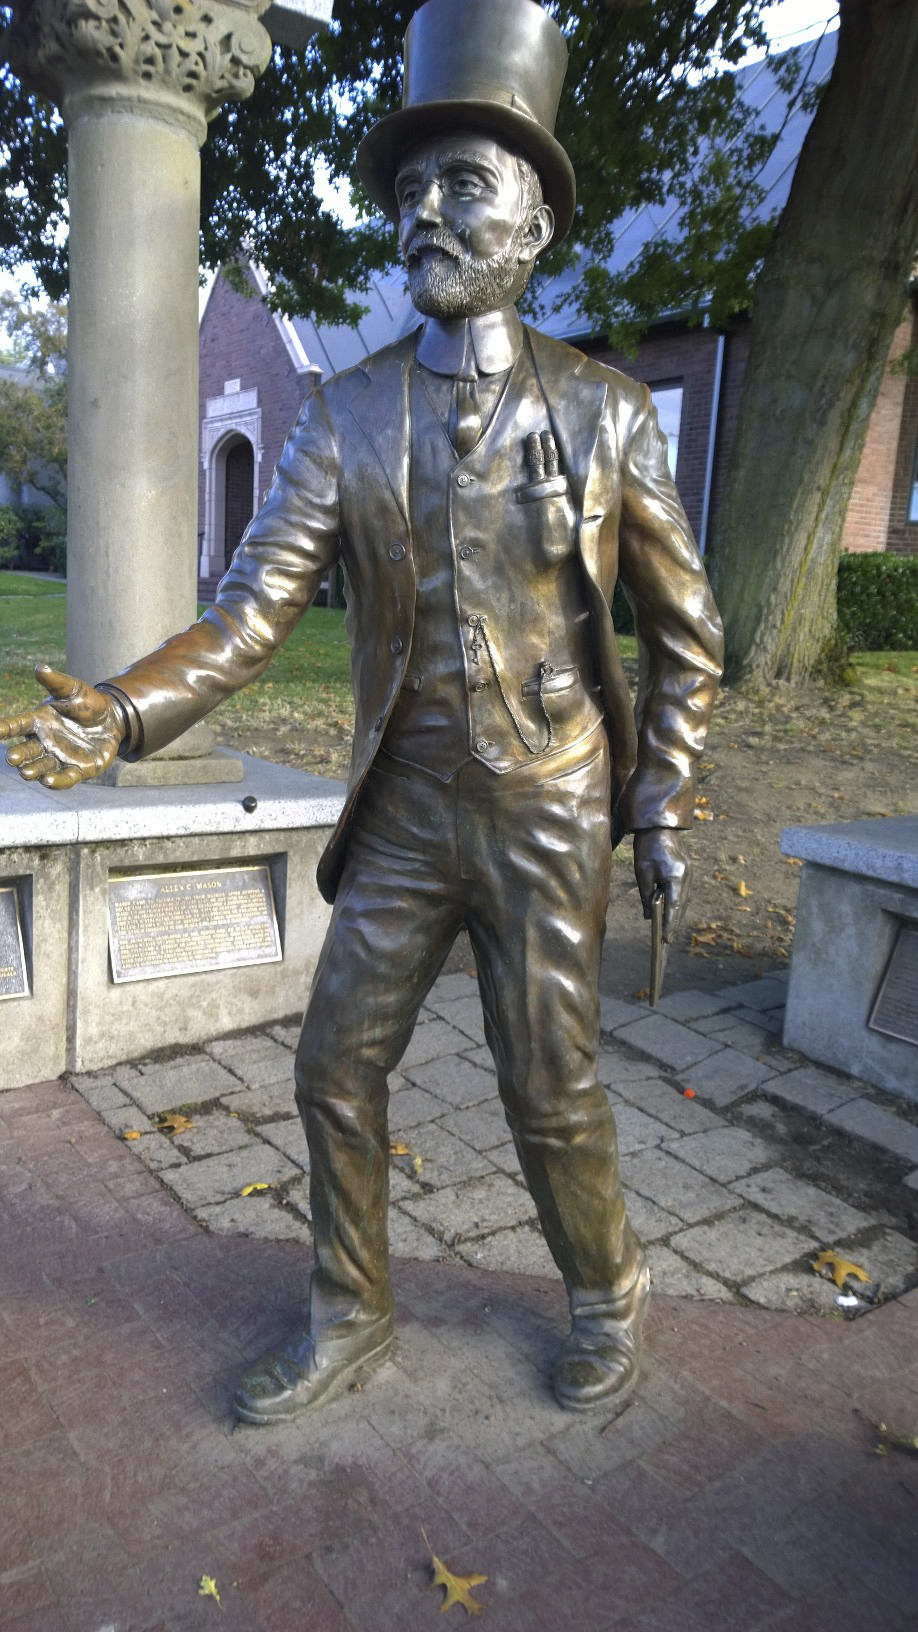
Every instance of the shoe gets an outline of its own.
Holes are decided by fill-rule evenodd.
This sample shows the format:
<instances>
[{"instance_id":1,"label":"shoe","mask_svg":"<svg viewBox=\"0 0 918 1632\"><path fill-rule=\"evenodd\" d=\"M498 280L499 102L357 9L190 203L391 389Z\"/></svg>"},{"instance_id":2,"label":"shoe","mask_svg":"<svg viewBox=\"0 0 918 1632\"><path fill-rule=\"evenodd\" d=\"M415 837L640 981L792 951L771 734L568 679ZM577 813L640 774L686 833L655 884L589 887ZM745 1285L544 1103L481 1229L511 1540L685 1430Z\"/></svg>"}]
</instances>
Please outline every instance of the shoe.
<instances>
[{"instance_id":1,"label":"shoe","mask_svg":"<svg viewBox=\"0 0 918 1632\"><path fill-rule=\"evenodd\" d=\"M360 1343L326 1341L317 1346L306 1332L297 1336L277 1350L269 1351L241 1381L237 1388L233 1402L236 1415L244 1422L255 1425L266 1425L290 1420L333 1397L362 1369L379 1365L390 1349L392 1341L391 1324L381 1328L378 1324L369 1329Z\"/></svg>"},{"instance_id":2,"label":"shoe","mask_svg":"<svg viewBox=\"0 0 918 1632\"><path fill-rule=\"evenodd\" d=\"M570 1333L563 1341L555 1367L553 1381L556 1399L564 1409L582 1412L623 1405L638 1381L643 1353L642 1332L649 1292L649 1275L644 1267L627 1295L626 1302L637 1306L626 1318L611 1318L596 1305L575 1309Z\"/></svg>"}]
</instances>

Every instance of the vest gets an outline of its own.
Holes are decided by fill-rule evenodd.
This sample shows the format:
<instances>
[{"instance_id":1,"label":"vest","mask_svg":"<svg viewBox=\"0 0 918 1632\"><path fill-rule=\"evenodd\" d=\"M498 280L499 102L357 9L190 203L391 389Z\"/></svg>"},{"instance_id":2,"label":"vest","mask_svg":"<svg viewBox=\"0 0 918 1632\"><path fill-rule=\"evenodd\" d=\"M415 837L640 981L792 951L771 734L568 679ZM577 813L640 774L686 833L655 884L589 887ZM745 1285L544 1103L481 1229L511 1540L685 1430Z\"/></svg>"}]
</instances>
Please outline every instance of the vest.
<instances>
[{"instance_id":1,"label":"vest","mask_svg":"<svg viewBox=\"0 0 918 1632\"><path fill-rule=\"evenodd\" d=\"M577 520L564 474L534 480L526 458L527 436L550 431L550 418L527 343L523 346L480 442L460 461L415 366L410 379L409 515L417 580L414 634L405 678L383 742L387 752L446 780L472 757L499 774L571 747L594 730L603 717L587 605L576 546Z\"/></svg>"}]
</instances>

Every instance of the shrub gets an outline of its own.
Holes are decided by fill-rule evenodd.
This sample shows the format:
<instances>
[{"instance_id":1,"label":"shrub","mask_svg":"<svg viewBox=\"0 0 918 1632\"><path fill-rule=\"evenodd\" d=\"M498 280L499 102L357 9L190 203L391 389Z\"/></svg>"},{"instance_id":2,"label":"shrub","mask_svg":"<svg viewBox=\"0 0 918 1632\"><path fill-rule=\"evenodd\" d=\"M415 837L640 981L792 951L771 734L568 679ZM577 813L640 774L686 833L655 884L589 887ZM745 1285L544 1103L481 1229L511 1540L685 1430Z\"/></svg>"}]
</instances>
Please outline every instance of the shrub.
<instances>
[{"instance_id":1,"label":"shrub","mask_svg":"<svg viewBox=\"0 0 918 1632\"><path fill-rule=\"evenodd\" d=\"M22 525L20 516L9 506L0 506L0 568L11 566L19 557L19 542Z\"/></svg>"},{"instance_id":2,"label":"shrub","mask_svg":"<svg viewBox=\"0 0 918 1632\"><path fill-rule=\"evenodd\" d=\"M612 612L614 628L619 634L634 635L634 621L631 607L627 600L620 582L616 582L612 605Z\"/></svg>"},{"instance_id":3,"label":"shrub","mask_svg":"<svg viewBox=\"0 0 918 1632\"><path fill-rule=\"evenodd\" d=\"M903 556L882 552L841 555L838 572L838 632L852 648L863 650L918 650L918 556Z\"/></svg>"}]
</instances>

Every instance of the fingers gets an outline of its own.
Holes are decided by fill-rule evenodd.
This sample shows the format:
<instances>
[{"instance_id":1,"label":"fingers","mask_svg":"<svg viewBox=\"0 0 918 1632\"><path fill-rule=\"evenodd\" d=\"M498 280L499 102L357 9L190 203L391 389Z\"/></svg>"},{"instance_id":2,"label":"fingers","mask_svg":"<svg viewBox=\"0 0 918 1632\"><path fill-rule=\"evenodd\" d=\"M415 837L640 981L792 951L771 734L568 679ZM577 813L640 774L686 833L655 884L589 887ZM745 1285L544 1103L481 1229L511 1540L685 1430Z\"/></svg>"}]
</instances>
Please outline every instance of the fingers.
<instances>
[{"instance_id":1,"label":"fingers","mask_svg":"<svg viewBox=\"0 0 918 1632\"><path fill-rule=\"evenodd\" d=\"M5 741L15 737L28 735L34 729L34 712L29 712L17 716L6 718L0 718L0 741Z\"/></svg>"},{"instance_id":2,"label":"fingers","mask_svg":"<svg viewBox=\"0 0 918 1632\"><path fill-rule=\"evenodd\" d=\"M73 787L84 780L83 773L75 766L61 767L52 772L42 775L40 779L43 785L56 790L65 790Z\"/></svg>"},{"instance_id":3,"label":"fingers","mask_svg":"<svg viewBox=\"0 0 918 1632\"><path fill-rule=\"evenodd\" d=\"M62 770L58 758L41 750L39 755L21 764L20 769L20 775L27 780L44 780L49 776Z\"/></svg>"},{"instance_id":4,"label":"fingers","mask_svg":"<svg viewBox=\"0 0 918 1632\"><path fill-rule=\"evenodd\" d=\"M67 701L76 699L84 683L76 678L45 664L38 664L34 671L36 679L56 701Z\"/></svg>"},{"instance_id":5,"label":"fingers","mask_svg":"<svg viewBox=\"0 0 918 1632\"><path fill-rule=\"evenodd\" d=\"M15 768L19 768L41 757L46 752L36 737L29 737L26 741L9 748L7 752L8 763Z\"/></svg>"}]
</instances>

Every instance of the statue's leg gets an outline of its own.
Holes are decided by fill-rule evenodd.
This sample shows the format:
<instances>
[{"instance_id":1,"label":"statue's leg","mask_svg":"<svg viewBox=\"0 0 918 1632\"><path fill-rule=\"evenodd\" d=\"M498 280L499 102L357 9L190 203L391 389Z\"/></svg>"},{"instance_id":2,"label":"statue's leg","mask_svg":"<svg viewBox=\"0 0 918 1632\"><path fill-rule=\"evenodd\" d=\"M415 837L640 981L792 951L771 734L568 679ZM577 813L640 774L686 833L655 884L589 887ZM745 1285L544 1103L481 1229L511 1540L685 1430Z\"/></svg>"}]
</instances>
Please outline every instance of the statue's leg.
<instances>
[{"instance_id":1,"label":"statue's leg","mask_svg":"<svg viewBox=\"0 0 918 1632\"><path fill-rule=\"evenodd\" d=\"M441 868L437 826L438 789L429 808L401 777L378 772L364 797L352 837L326 940L317 967L296 1059L296 1095L310 1150L310 1194L316 1261L311 1279L307 1328L278 1354L267 1356L237 1392L236 1410L248 1421L273 1421L301 1412L342 1385L357 1367L382 1357L392 1339L392 1309L387 1240L388 1166L387 1078L405 1051L422 1004L449 951L463 917L445 868Z\"/></svg>"},{"instance_id":2,"label":"statue's leg","mask_svg":"<svg viewBox=\"0 0 918 1632\"><path fill-rule=\"evenodd\" d=\"M587 1409L622 1398L636 1381L640 1357L640 1336L649 1283L643 1250L628 1220L620 1177L616 1129L607 1097L596 1076L599 1023L598 982L611 870L608 757L604 740L588 761L539 780L535 765L492 786L479 780L479 821L469 825L467 873L475 872L479 892L469 924L479 968L487 1039L495 1057L501 1094L522 1167L549 1247L564 1278L571 1302L572 1330L561 1351L554 1381L559 1402L570 1409Z\"/></svg>"}]
</instances>

